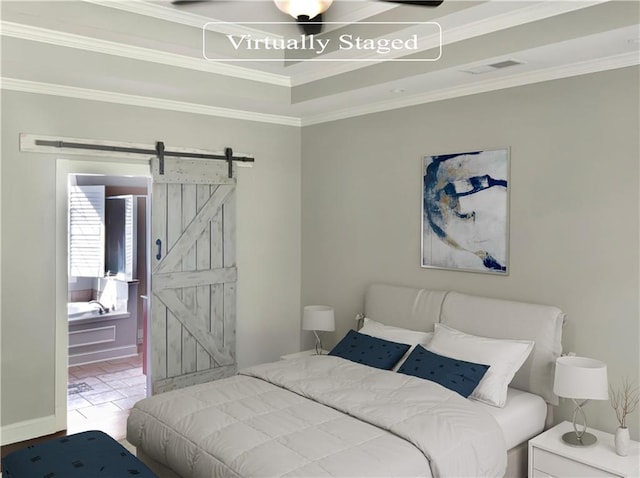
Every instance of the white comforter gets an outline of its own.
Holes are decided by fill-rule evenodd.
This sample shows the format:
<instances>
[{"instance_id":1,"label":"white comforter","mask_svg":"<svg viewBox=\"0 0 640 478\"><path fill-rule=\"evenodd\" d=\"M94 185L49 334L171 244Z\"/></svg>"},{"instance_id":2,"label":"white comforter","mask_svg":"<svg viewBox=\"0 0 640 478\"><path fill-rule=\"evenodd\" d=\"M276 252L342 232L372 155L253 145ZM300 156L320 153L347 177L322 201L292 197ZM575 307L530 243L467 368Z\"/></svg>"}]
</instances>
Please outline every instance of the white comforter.
<instances>
[{"instance_id":1,"label":"white comforter","mask_svg":"<svg viewBox=\"0 0 640 478\"><path fill-rule=\"evenodd\" d=\"M393 476L448 477L502 477L506 467L506 448L501 430L490 415L471 406L464 398L432 382L392 372L382 371L330 356L315 356L257 366L243 371L238 376L159 395L138 402L132 410L128 422L127 439L148 455L186 478L275 476L344 476L379 477Z\"/></svg>"}]
</instances>

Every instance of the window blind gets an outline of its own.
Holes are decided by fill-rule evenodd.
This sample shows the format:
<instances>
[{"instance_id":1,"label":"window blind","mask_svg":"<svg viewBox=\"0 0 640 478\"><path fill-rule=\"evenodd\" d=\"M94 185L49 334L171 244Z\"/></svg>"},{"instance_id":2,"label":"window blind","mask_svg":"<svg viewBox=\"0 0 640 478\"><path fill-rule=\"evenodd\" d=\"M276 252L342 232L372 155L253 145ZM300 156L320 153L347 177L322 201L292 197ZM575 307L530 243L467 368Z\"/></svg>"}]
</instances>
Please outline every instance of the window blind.
<instances>
[{"instance_id":1,"label":"window blind","mask_svg":"<svg viewBox=\"0 0 640 478\"><path fill-rule=\"evenodd\" d=\"M69 259L68 263L69 267L68 272L70 276L85 277L100 277L104 276L105 212L105 186L77 186L71 185L69 191L69 247L68 251Z\"/></svg>"}]
</instances>

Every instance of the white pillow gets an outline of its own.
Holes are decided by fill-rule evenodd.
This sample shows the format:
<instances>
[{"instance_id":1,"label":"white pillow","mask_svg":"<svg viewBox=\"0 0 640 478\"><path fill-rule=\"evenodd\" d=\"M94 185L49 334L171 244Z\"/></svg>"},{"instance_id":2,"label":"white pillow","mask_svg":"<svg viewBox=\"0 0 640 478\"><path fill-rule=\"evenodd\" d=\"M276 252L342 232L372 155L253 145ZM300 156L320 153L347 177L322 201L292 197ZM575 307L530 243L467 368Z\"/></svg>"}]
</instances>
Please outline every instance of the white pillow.
<instances>
[{"instance_id":1,"label":"white pillow","mask_svg":"<svg viewBox=\"0 0 640 478\"><path fill-rule=\"evenodd\" d=\"M453 358L480 364L489 365L489 369L469 398L475 399L493 406L502 407L506 404L507 388L516 373L525 361L533 348L534 341L495 339L466 334L436 322L434 336L426 348L435 353Z\"/></svg>"},{"instance_id":2,"label":"white pillow","mask_svg":"<svg viewBox=\"0 0 640 478\"><path fill-rule=\"evenodd\" d=\"M531 353L511 382L510 387L530 392L540 396L553 405L558 405L558 398L553 392L553 372L556 359L561 355L562 349L561 337L564 313L556 307L483 297L472 296L451 291L447 295L442 307L440 323L466 333L499 339L533 340L535 344Z\"/></svg>"},{"instance_id":3,"label":"white pillow","mask_svg":"<svg viewBox=\"0 0 640 478\"><path fill-rule=\"evenodd\" d=\"M427 345L431 339L433 332L423 332L391 326L385 325L369 318L364 318L363 325L359 332L371 336L399 343L411 345L411 347L399 361L392 370L397 371L402 364L414 349L417 344Z\"/></svg>"}]
</instances>

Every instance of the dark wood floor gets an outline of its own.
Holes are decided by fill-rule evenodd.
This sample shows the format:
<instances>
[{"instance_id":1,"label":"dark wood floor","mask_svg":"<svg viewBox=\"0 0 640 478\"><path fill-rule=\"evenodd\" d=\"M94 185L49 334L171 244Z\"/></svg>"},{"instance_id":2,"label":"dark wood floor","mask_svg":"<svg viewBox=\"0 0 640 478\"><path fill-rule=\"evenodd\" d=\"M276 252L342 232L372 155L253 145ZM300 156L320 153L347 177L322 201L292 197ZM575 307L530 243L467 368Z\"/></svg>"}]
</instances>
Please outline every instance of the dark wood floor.
<instances>
[{"instance_id":1,"label":"dark wood floor","mask_svg":"<svg viewBox=\"0 0 640 478\"><path fill-rule=\"evenodd\" d=\"M66 436L68 431L64 430L53 434L21 442L11 444L0 447L0 456L3 458L14 451L16 451L26 447L32 445L54 438ZM1 470L1 464L0 466L0 472Z\"/></svg>"}]
</instances>

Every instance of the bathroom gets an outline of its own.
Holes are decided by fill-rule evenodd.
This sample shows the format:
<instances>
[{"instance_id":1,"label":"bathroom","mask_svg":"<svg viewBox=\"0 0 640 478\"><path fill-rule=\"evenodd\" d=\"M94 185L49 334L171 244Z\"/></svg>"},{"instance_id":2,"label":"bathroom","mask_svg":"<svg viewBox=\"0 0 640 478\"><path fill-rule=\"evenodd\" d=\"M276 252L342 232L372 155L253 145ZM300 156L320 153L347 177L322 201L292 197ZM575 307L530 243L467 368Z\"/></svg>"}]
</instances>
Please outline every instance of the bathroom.
<instances>
[{"instance_id":1,"label":"bathroom","mask_svg":"<svg viewBox=\"0 0 640 478\"><path fill-rule=\"evenodd\" d=\"M148 178L98 175L70 175L69 194L69 267L68 274L69 366L76 366L135 355L142 349L144 337L143 322L147 294L146 247Z\"/></svg>"},{"instance_id":2,"label":"bathroom","mask_svg":"<svg viewBox=\"0 0 640 478\"><path fill-rule=\"evenodd\" d=\"M74 285L79 288L70 292L70 302L68 302L69 348L69 366L76 366L134 356L138 354L137 299L139 282L123 280L113 277L95 278L81 277L76 279Z\"/></svg>"},{"instance_id":3,"label":"bathroom","mask_svg":"<svg viewBox=\"0 0 640 478\"><path fill-rule=\"evenodd\" d=\"M133 404L146 395L146 369L145 364L147 300L149 279L147 241L147 232L149 224L149 178L143 177L73 174L69 176L68 255L68 429L76 431L93 428L105 430L120 423Z\"/></svg>"}]
</instances>

